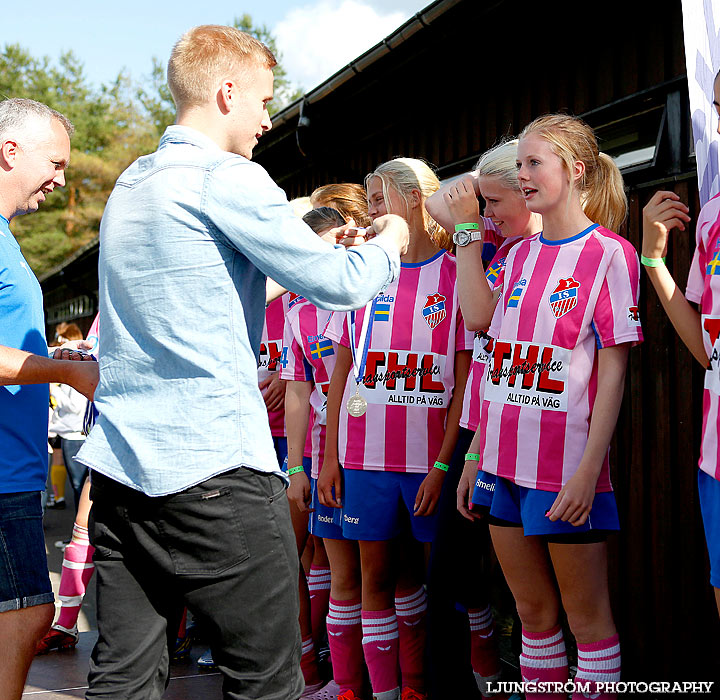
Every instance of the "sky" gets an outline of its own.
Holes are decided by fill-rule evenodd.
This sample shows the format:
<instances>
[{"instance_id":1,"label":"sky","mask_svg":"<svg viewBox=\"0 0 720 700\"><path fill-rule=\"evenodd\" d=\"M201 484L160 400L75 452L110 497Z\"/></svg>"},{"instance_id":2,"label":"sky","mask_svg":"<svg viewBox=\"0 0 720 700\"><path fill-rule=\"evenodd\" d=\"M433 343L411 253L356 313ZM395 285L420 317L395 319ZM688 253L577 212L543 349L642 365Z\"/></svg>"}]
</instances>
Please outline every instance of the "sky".
<instances>
[{"instance_id":1,"label":"sky","mask_svg":"<svg viewBox=\"0 0 720 700\"><path fill-rule=\"evenodd\" d=\"M200 24L227 24L242 13L249 13L256 25L265 24L274 34L289 78L305 90L311 89L386 36L417 12L429 4L432 0L248 0L241 2L226 0L128 0L118 3L78 0L63 3L46 4L14 3L12 12L5 13L0 28L0 46L19 44L35 57L48 56L52 59L71 49L84 64L86 75L96 86L113 81L121 70L127 70L136 81L149 76L154 56L166 64L172 45L185 30Z\"/></svg>"}]
</instances>

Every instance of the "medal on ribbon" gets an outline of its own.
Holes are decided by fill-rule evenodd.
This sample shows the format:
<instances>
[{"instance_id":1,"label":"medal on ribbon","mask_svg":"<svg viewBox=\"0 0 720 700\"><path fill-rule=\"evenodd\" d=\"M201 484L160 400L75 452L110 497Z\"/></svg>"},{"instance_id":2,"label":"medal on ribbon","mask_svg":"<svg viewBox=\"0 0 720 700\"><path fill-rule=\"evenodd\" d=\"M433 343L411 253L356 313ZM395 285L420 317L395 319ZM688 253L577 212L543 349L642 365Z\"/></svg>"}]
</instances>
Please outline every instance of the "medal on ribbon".
<instances>
[{"instance_id":1,"label":"medal on ribbon","mask_svg":"<svg viewBox=\"0 0 720 700\"><path fill-rule=\"evenodd\" d=\"M367 361L375 308L376 298L365 306L362 326L356 350L355 343L355 311L350 312L348 319L350 344L353 362L353 367L356 384L355 394L347 402L346 407L350 416L358 418L364 415L367 409L367 400L359 394L359 386L363 378Z\"/></svg>"}]
</instances>

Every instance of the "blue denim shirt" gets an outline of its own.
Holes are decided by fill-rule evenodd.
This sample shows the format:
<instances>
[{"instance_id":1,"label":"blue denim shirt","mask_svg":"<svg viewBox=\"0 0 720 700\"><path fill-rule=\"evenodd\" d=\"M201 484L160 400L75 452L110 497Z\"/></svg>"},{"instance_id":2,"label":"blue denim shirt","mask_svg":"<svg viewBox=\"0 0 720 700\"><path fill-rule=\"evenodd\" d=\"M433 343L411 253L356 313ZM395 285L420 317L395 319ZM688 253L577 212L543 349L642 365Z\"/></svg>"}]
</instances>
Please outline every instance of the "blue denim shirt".
<instances>
[{"instance_id":1,"label":"blue denim shirt","mask_svg":"<svg viewBox=\"0 0 720 700\"><path fill-rule=\"evenodd\" d=\"M114 480L153 496L178 492L239 465L266 472L278 471L265 405L257 383L257 362L264 317L266 275L320 307L337 310L358 308L399 275L398 251L380 239L350 250L324 242L292 212L285 195L260 165L222 150L208 137L186 126L169 126L155 153L140 158L120 176L106 206L100 229L100 383L95 400L101 415L78 456L79 461Z\"/></svg>"}]
</instances>

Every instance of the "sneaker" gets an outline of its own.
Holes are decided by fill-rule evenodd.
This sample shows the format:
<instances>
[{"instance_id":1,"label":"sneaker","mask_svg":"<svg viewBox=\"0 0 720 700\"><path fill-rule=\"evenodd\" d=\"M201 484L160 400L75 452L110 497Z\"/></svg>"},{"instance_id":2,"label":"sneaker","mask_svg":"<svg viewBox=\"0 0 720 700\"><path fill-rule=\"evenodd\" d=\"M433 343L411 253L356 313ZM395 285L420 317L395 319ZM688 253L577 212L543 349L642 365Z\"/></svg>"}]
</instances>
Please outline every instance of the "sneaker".
<instances>
[{"instance_id":1,"label":"sneaker","mask_svg":"<svg viewBox=\"0 0 720 700\"><path fill-rule=\"evenodd\" d=\"M199 669L204 670L212 670L216 668L212 655L211 651L212 650L208 649L199 657L197 662Z\"/></svg>"},{"instance_id":2,"label":"sneaker","mask_svg":"<svg viewBox=\"0 0 720 700\"><path fill-rule=\"evenodd\" d=\"M337 700L360 700L362 699L355 695L353 691L349 689L337 696Z\"/></svg>"},{"instance_id":3,"label":"sneaker","mask_svg":"<svg viewBox=\"0 0 720 700\"><path fill-rule=\"evenodd\" d=\"M307 696L303 695L308 700L358 700L351 690L349 690L339 696L340 688L333 679L319 689L308 695Z\"/></svg>"},{"instance_id":4,"label":"sneaker","mask_svg":"<svg viewBox=\"0 0 720 700\"><path fill-rule=\"evenodd\" d=\"M314 697L314 693L322 688L324 682L320 681L320 682L310 685L306 684L303 692L299 698L307 698Z\"/></svg>"},{"instance_id":5,"label":"sneaker","mask_svg":"<svg viewBox=\"0 0 720 700\"><path fill-rule=\"evenodd\" d=\"M185 636L177 638L176 643L171 655L171 660L175 662L185 660L189 657L192 645L192 641L190 635L186 633Z\"/></svg>"},{"instance_id":6,"label":"sneaker","mask_svg":"<svg viewBox=\"0 0 720 700\"><path fill-rule=\"evenodd\" d=\"M409 687L403 687L401 694L401 700L427 700L427 695Z\"/></svg>"},{"instance_id":7,"label":"sneaker","mask_svg":"<svg viewBox=\"0 0 720 700\"><path fill-rule=\"evenodd\" d=\"M79 638L77 631L69 632L63 629L52 627L37 645L35 655L43 655L48 653L55 648L60 651L69 650L74 650L78 642Z\"/></svg>"},{"instance_id":8,"label":"sneaker","mask_svg":"<svg viewBox=\"0 0 720 700\"><path fill-rule=\"evenodd\" d=\"M53 503L47 502L46 507L50 509L63 510L66 508L66 502L64 497L56 499Z\"/></svg>"}]
</instances>

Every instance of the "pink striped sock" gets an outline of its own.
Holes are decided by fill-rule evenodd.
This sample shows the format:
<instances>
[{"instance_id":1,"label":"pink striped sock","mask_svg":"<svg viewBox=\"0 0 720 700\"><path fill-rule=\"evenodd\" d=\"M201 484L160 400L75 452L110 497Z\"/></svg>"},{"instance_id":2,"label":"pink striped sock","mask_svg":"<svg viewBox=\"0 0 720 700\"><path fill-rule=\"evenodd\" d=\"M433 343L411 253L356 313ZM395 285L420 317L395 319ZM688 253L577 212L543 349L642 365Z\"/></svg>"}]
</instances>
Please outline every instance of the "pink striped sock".
<instances>
[{"instance_id":1,"label":"pink striped sock","mask_svg":"<svg viewBox=\"0 0 720 700\"><path fill-rule=\"evenodd\" d=\"M609 638L592 643L582 644L578 643L578 669L575 679L575 684L588 684L581 692L577 691L572 695L573 700L580 700L584 698L594 698L598 700L613 700L616 695L604 692L598 693L596 683L601 682L616 682L620 681L621 658L619 638L616 634Z\"/></svg>"},{"instance_id":2,"label":"pink striped sock","mask_svg":"<svg viewBox=\"0 0 720 700\"><path fill-rule=\"evenodd\" d=\"M471 653L471 663L478 687L483 695L487 695L487 683L499 680L501 671L494 621L490 605L483 609L468 609L468 618L470 629Z\"/></svg>"},{"instance_id":3,"label":"pink striped sock","mask_svg":"<svg viewBox=\"0 0 720 700\"><path fill-rule=\"evenodd\" d=\"M65 548L58 596L62 605L56 626L67 632L74 632L86 589L94 571L94 565L91 560L95 549L89 542L87 528L74 524L71 542Z\"/></svg>"},{"instance_id":4,"label":"pink striped sock","mask_svg":"<svg viewBox=\"0 0 720 700\"><path fill-rule=\"evenodd\" d=\"M522 653L520 657L520 665L523 681L528 683L533 682L566 682L568 678L568 663L562 629L558 624L551 629L543 632L529 632L522 629ZM526 699L535 700L563 700L567 697L562 693L525 693Z\"/></svg>"},{"instance_id":5,"label":"pink striped sock","mask_svg":"<svg viewBox=\"0 0 720 700\"><path fill-rule=\"evenodd\" d=\"M364 662L362 644L362 633L361 604L360 600L336 601L330 597L328 615L326 620L334 679L342 692L352 690L355 695L360 696L362 691L364 668Z\"/></svg>"},{"instance_id":6,"label":"pink striped sock","mask_svg":"<svg viewBox=\"0 0 720 700\"><path fill-rule=\"evenodd\" d=\"M424 671L424 655L426 639L426 624L427 596L424 587L420 586L416 591L404 592L395 598L395 603L399 641L399 662L403 688L408 687L423 693L425 688Z\"/></svg>"},{"instance_id":7,"label":"pink striped sock","mask_svg":"<svg viewBox=\"0 0 720 700\"><path fill-rule=\"evenodd\" d=\"M368 668L373 693L377 700L396 697L399 692L398 675L398 631L395 610L391 609L379 611L361 611L363 635L362 642L365 660Z\"/></svg>"},{"instance_id":8,"label":"pink striped sock","mask_svg":"<svg viewBox=\"0 0 720 700\"><path fill-rule=\"evenodd\" d=\"M312 636L308 635L302 639L302 645L301 668L306 686L312 686L318 684L320 681L314 644Z\"/></svg>"},{"instance_id":9,"label":"pink striped sock","mask_svg":"<svg viewBox=\"0 0 720 700\"><path fill-rule=\"evenodd\" d=\"M313 638L316 644L322 635L323 629L323 623L328 613L328 607L330 594L331 576L330 569L326 567L321 567L311 566L307 579L310 598L311 616L311 623Z\"/></svg>"}]
</instances>

